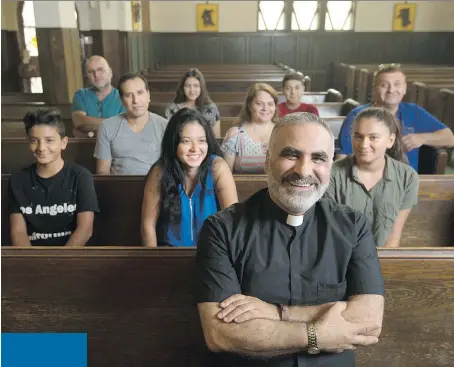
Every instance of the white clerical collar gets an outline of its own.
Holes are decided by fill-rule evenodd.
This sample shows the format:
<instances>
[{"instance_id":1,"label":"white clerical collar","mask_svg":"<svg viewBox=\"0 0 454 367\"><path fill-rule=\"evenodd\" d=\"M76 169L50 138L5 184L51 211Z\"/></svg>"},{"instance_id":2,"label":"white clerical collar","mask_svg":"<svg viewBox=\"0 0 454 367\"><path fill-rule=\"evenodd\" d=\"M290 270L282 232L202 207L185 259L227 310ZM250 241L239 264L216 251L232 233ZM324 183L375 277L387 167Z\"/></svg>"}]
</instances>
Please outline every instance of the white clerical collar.
<instances>
[{"instance_id":1,"label":"white clerical collar","mask_svg":"<svg viewBox=\"0 0 454 367\"><path fill-rule=\"evenodd\" d=\"M304 215L295 216L290 214L287 216L287 220L286 223L291 226L296 227L300 226L302 223L303 225Z\"/></svg>"}]
</instances>

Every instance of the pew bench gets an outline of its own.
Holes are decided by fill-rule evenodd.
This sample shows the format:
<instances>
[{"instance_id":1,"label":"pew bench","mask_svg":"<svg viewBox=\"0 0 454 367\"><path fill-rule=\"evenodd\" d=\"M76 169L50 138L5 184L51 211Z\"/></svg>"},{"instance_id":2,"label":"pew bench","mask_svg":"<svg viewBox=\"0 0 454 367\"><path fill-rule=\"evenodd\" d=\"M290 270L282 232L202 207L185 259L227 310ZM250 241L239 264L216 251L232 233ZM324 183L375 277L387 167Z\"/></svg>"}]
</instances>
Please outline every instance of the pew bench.
<instances>
[{"instance_id":1,"label":"pew bench","mask_svg":"<svg viewBox=\"0 0 454 367\"><path fill-rule=\"evenodd\" d=\"M148 366L160 367L175 366L195 367L203 366L207 353L194 296L195 249L98 248L62 249L40 248L2 248L2 332L85 332L88 337L88 365L93 367L102 366ZM454 331L454 249L422 249L390 250L378 249L385 285L385 309L382 333L378 345L356 349L357 367L426 367L451 366L454 356L454 348L451 342Z\"/></svg>"},{"instance_id":2,"label":"pew bench","mask_svg":"<svg viewBox=\"0 0 454 367\"><path fill-rule=\"evenodd\" d=\"M133 246L141 243L140 231L141 209L145 180L145 176L102 176L94 175L94 182L101 212L95 216L93 235L88 245L114 245ZM452 230L454 222L454 175L434 176L420 176L419 201L412 211L404 228L401 244L402 247L430 246L435 247L454 246L454 231ZM234 175L239 200L243 201L259 190L267 186L266 175ZM11 244L9 222L7 192L10 175L2 175L2 200L1 207L3 219L2 224L2 245Z\"/></svg>"}]
</instances>

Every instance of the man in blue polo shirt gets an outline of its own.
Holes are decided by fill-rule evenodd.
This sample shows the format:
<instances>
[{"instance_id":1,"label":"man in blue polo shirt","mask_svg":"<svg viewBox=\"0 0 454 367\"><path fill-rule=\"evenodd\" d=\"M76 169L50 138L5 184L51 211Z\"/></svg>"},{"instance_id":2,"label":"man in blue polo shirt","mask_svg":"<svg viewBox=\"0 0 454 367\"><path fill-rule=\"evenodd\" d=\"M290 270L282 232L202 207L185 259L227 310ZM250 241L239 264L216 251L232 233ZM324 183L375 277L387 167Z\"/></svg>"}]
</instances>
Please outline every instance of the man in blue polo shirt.
<instances>
[{"instance_id":1,"label":"man in blue polo shirt","mask_svg":"<svg viewBox=\"0 0 454 367\"><path fill-rule=\"evenodd\" d=\"M390 65L381 65L376 72L374 76L374 101L370 104L360 106L351 111L344 121L339 136L339 144L340 148L337 155L338 160L352 153L351 128L354 118L361 110L372 106L385 108L391 112L401 124L403 139L403 143L410 165L418 172L419 148L423 145L435 147L454 147L454 136L452 131L440 121L429 113L423 108L413 103L407 103L402 101L407 89L406 79L405 75L399 65L392 64Z\"/></svg>"},{"instance_id":2,"label":"man in blue polo shirt","mask_svg":"<svg viewBox=\"0 0 454 367\"><path fill-rule=\"evenodd\" d=\"M77 137L93 137L98 130L100 125L104 119L112 117L126 111L121 102L118 90L111 85L112 75L112 71L108 63L103 57L95 55L88 59L86 65L86 73L91 87L79 89L74 96L72 106L72 119L74 127L73 134Z\"/></svg>"}]
</instances>

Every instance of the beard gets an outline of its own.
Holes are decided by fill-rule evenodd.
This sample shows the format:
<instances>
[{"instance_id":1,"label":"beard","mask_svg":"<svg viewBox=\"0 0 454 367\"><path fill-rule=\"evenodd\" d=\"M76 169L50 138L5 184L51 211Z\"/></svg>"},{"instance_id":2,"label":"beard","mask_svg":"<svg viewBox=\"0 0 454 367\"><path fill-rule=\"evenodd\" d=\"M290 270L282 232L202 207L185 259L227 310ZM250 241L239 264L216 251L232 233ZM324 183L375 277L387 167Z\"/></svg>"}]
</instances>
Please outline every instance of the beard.
<instances>
[{"instance_id":1,"label":"beard","mask_svg":"<svg viewBox=\"0 0 454 367\"><path fill-rule=\"evenodd\" d=\"M286 211L292 214L295 213L304 213L312 207L324 194L328 188L329 183L323 184L318 180L311 176L302 177L293 172L284 176L280 179L275 178L271 172L268 176L268 189L271 196L279 202ZM308 185L312 185L312 189L307 191L300 191L292 188L292 185L297 186ZM283 183L288 183L288 185L283 186Z\"/></svg>"}]
</instances>

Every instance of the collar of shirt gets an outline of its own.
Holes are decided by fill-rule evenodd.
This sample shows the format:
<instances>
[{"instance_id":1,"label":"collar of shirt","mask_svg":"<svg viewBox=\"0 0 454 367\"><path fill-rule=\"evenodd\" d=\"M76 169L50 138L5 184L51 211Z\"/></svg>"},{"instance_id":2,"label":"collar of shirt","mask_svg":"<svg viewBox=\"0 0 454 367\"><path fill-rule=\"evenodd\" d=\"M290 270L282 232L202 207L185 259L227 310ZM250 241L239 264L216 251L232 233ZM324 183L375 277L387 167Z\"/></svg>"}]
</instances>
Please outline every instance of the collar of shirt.
<instances>
[{"instance_id":1,"label":"collar of shirt","mask_svg":"<svg viewBox=\"0 0 454 367\"><path fill-rule=\"evenodd\" d=\"M394 170L393 164L391 160L388 156L389 155L385 155L385 166L383 178L388 181L392 181L396 179L395 168ZM358 173L358 168L356 164L356 160L354 155L350 155L350 156L346 158L349 160L350 170L351 179L352 179L358 183L361 184Z\"/></svg>"},{"instance_id":2,"label":"collar of shirt","mask_svg":"<svg viewBox=\"0 0 454 367\"><path fill-rule=\"evenodd\" d=\"M287 224L287 218L289 213L284 210L275 203L271 198L268 189L264 201L264 209L262 213L265 217L274 219L285 225L289 227L296 228ZM304 213L304 219L303 224L307 222L308 219L312 216L315 209L316 202L311 208ZM297 226L300 227L302 226Z\"/></svg>"}]
</instances>

